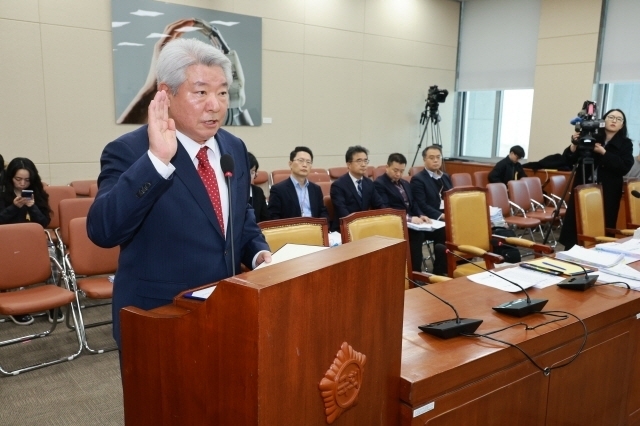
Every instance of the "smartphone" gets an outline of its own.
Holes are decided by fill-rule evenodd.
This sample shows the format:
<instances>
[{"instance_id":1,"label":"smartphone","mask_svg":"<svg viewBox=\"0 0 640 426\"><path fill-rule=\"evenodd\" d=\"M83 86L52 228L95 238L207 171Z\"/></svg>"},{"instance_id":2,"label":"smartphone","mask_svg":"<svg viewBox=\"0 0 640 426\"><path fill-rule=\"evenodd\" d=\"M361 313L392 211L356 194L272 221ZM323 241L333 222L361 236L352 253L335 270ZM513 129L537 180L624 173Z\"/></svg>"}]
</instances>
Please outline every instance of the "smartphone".
<instances>
[{"instance_id":1,"label":"smartphone","mask_svg":"<svg viewBox=\"0 0 640 426\"><path fill-rule=\"evenodd\" d=\"M33 190L22 190L21 193L21 197L26 198L33 198Z\"/></svg>"}]
</instances>

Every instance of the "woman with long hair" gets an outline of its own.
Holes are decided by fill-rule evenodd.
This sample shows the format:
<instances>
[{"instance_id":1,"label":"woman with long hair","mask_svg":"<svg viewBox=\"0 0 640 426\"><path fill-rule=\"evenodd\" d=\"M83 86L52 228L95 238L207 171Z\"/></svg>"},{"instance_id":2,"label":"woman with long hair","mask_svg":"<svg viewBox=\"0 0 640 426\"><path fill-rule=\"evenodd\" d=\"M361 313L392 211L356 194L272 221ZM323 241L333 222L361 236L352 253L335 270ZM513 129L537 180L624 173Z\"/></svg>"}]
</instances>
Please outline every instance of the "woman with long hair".
<instances>
[{"instance_id":1,"label":"woman with long hair","mask_svg":"<svg viewBox=\"0 0 640 426\"><path fill-rule=\"evenodd\" d=\"M13 159L8 165L2 182L3 190L0 194L0 225L31 222L39 223L43 228L49 224L51 210L48 203L48 194L44 191L42 182L36 167L32 161L26 158L17 157ZM28 325L34 322L32 315L26 314L24 315L13 315L9 317L18 325ZM50 322L53 322L51 310L49 314ZM27 196L28 191L33 191Z\"/></svg>"},{"instance_id":2,"label":"woman with long hair","mask_svg":"<svg viewBox=\"0 0 640 426\"><path fill-rule=\"evenodd\" d=\"M51 211L48 201L48 195L44 190L42 182L34 163L27 158L17 157L12 160L7 167L4 177L3 185L4 189L0 196L0 224L7 224L31 222L39 223L43 228L49 225ZM29 196L23 196L23 191L33 191Z\"/></svg>"},{"instance_id":3,"label":"woman with long hair","mask_svg":"<svg viewBox=\"0 0 640 426\"><path fill-rule=\"evenodd\" d=\"M590 183L598 183L602 186L605 220L605 227L615 229L623 187L623 178L629 171L634 163L632 142L628 137L626 117L623 111L619 109L611 109L605 113L603 117L605 124L604 131L599 131L595 138L592 151L586 152L578 146L580 137L579 133L572 134L571 145L565 149L563 155L568 165L574 165L586 156L591 156L593 160L594 177L591 172L591 166L582 164L577 168L573 186ZM559 240L567 250L577 243L577 235L574 200L572 193L568 206ZM585 180L583 183L583 167L584 169Z\"/></svg>"}]
</instances>

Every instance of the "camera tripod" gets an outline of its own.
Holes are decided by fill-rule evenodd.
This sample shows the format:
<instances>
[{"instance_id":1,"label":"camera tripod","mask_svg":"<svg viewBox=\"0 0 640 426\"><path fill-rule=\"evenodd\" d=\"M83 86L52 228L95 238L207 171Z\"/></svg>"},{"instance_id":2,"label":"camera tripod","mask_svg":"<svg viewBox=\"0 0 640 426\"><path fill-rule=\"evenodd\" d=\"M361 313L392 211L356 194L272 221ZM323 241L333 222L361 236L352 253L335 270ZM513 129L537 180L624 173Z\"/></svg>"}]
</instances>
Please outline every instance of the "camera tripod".
<instances>
[{"instance_id":1,"label":"camera tripod","mask_svg":"<svg viewBox=\"0 0 640 426\"><path fill-rule=\"evenodd\" d=\"M427 135L427 143L429 140L427 133L430 128L431 144L442 145L442 141L441 136L439 123L441 118L438 112L438 102L435 106L427 104L421 115L420 124L424 126L420 141L417 148L411 167L415 165L416 159L420 151L426 135ZM428 142L426 146L430 146Z\"/></svg>"},{"instance_id":2,"label":"camera tripod","mask_svg":"<svg viewBox=\"0 0 640 426\"><path fill-rule=\"evenodd\" d=\"M553 217L549 224L542 244L546 245L552 230L553 224L558 219L561 207L571 187L576 175L577 169L582 164L582 183L586 184L586 167L590 165L591 167L591 178L595 183L595 173L594 160L590 152L582 152L578 160L573 166L562 195L554 210Z\"/></svg>"}]
</instances>

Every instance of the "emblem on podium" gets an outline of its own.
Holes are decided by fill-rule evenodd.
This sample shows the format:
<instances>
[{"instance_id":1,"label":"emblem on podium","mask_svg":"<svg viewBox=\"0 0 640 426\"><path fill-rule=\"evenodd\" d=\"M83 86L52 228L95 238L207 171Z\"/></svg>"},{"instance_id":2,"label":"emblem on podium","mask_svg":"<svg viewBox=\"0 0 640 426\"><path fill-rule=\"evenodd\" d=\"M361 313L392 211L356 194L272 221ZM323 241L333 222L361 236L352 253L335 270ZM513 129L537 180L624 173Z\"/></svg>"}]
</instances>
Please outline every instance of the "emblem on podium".
<instances>
[{"instance_id":1,"label":"emblem on podium","mask_svg":"<svg viewBox=\"0 0 640 426\"><path fill-rule=\"evenodd\" d=\"M319 384L319 388L324 402L326 418L327 423L331 424L344 412L357 404L358 395L362 385L363 374L366 361L366 356L354 350L347 342L343 342L339 350L333 363Z\"/></svg>"}]
</instances>

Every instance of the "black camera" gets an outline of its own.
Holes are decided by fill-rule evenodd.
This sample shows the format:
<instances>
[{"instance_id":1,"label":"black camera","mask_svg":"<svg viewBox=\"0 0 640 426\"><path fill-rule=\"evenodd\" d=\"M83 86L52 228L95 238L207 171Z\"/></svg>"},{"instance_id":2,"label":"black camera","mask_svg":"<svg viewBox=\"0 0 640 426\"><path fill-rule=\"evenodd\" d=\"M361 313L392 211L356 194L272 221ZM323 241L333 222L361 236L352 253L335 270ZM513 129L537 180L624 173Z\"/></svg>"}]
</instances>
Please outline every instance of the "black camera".
<instances>
[{"instance_id":1,"label":"black camera","mask_svg":"<svg viewBox=\"0 0 640 426\"><path fill-rule=\"evenodd\" d=\"M437 109L439 103L444 103L448 94L448 90L444 89L439 91L438 85L434 85L429 87L427 102L427 106L433 109Z\"/></svg>"},{"instance_id":2,"label":"black camera","mask_svg":"<svg viewBox=\"0 0 640 426\"><path fill-rule=\"evenodd\" d=\"M588 152L592 151L600 134L600 130L606 126L604 120L597 119L597 106L595 102L587 100L583 104L582 109L571 123L575 125L575 131L579 133L579 137L577 143L579 149Z\"/></svg>"},{"instance_id":3,"label":"black camera","mask_svg":"<svg viewBox=\"0 0 640 426\"><path fill-rule=\"evenodd\" d=\"M438 107L440 103L444 103L448 94L448 90L444 89L440 90L437 85L429 86L428 96L426 102L425 111L421 114L421 118L420 123L423 124L427 121L427 118L431 118L434 124L440 121L438 113Z\"/></svg>"}]
</instances>

